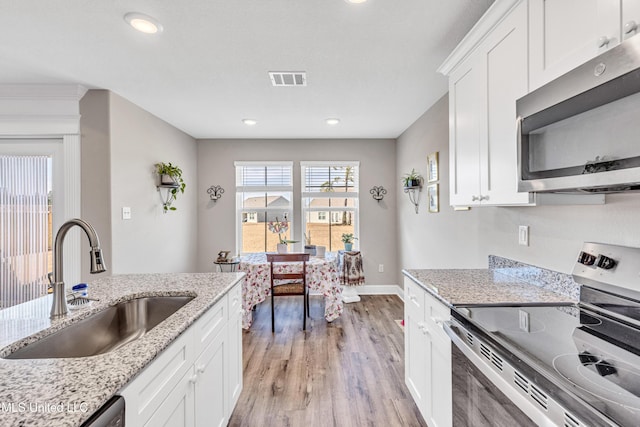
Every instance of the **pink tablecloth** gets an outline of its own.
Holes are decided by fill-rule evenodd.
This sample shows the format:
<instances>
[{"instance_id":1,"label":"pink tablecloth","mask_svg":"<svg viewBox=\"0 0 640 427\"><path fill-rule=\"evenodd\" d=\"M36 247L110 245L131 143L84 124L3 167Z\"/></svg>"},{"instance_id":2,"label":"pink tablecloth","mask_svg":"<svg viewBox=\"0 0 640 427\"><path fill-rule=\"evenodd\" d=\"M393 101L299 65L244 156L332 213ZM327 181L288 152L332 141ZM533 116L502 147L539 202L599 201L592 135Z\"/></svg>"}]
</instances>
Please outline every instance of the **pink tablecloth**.
<instances>
[{"instance_id":1,"label":"pink tablecloth","mask_svg":"<svg viewBox=\"0 0 640 427\"><path fill-rule=\"evenodd\" d=\"M308 288L312 291L320 291L325 299L325 319L330 322L342 315L343 308L342 293L336 253L327 253L325 258L311 257L307 265L307 274L306 279ZM239 265L239 270L246 273L243 285L243 328L248 329L252 322L252 308L266 299L270 294L270 270L264 253L255 253L242 256ZM299 271L301 263L276 265L276 272L283 272Z\"/></svg>"}]
</instances>

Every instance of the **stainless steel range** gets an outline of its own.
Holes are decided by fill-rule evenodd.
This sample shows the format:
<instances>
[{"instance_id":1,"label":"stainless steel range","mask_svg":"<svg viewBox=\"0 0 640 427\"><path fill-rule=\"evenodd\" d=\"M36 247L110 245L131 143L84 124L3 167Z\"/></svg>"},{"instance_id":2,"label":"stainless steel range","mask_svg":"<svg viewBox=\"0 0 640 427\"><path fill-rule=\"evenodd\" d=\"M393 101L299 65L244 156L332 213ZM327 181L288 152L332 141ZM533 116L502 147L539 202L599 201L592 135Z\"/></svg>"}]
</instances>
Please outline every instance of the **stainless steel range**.
<instances>
[{"instance_id":1,"label":"stainless steel range","mask_svg":"<svg viewBox=\"0 0 640 427\"><path fill-rule=\"evenodd\" d=\"M458 307L452 311L452 321L444 327L455 345L454 363L457 352L470 362L526 416L536 425L560 425L572 427L593 426L640 426L640 249L592 243L586 243L579 255L573 271L574 279L582 285L579 304L570 306ZM469 396L472 387L464 384L458 392ZM456 371L454 367L454 425L455 421ZM469 424L469 417L457 419L459 425Z\"/></svg>"}]
</instances>

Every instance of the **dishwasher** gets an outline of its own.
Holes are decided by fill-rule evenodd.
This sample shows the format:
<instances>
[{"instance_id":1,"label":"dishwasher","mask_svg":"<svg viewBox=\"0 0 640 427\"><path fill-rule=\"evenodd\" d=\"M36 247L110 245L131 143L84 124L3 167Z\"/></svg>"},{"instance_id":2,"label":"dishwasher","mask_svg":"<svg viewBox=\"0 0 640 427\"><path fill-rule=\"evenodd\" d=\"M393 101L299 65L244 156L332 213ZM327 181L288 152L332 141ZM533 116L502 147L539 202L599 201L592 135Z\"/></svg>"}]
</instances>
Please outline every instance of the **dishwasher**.
<instances>
[{"instance_id":1,"label":"dishwasher","mask_svg":"<svg viewBox=\"0 0 640 427\"><path fill-rule=\"evenodd\" d=\"M123 397L119 396L114 396L89 418L81 427L125 427L125 401Z\"/></svg>"}]
</instances>

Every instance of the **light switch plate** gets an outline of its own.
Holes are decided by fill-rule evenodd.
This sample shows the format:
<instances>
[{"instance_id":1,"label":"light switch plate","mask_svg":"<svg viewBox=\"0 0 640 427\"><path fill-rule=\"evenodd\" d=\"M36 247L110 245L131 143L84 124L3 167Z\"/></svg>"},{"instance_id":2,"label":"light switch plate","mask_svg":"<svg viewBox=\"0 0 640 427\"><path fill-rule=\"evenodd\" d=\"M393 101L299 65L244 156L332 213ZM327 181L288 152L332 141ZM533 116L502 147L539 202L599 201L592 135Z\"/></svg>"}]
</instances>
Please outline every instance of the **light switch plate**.
<instances>
[{"instance_id":1,"label":"light switch plate","mask_svg":"<svg viewBox=\"0 0 640 427\"><path fill-rule=\"evenodd\" d=\"M519 228L518 241L519 245L528 246L529 246L529 226L524 226L520 225Z\"/></svg>"},{"instance_id":2,"label":"light switch plate","mask_svg":"<svg viewBox=\"0 0 640 427\"><path fill-rule=\"evenodd\" d=\"M127 220L131 219L132 216L131 209L130 207L122 207L122 218L123 220Z\"/></svg>"}]
</instances>

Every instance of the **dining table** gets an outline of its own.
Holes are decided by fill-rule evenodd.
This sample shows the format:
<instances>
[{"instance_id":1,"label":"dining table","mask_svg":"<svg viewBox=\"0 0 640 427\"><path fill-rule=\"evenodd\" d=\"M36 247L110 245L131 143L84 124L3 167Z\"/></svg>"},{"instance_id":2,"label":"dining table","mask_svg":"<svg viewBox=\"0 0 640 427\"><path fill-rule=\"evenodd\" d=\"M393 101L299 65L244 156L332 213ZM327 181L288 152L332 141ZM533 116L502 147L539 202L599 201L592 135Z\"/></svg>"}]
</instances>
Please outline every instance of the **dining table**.
<instances>
[{"instance_id":1,"label":"dining table","mask_svg":"<svg viewBox=\"0 0 640 427\"><path fill-rule=\"evenodd\" d=\"M328 252L323 257L311 256L306 264L306 283L309 290L323 295L325 302L324 318L329 322L338 318L343 312L342 288L340 282L338 253ZM265 253L251 253L241 256L238 270L246 273L242 286L243 304L243 314L242 325L244 329L249 329L253 319L253 308L258 304L264 301L270 294L271 287L270 266ZM279 263L274 266L276 273L286 273L300 270L300 261L290 263Z\"/></svg>"}]
</instances>

